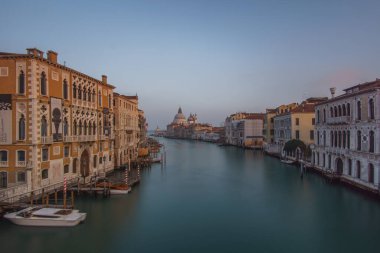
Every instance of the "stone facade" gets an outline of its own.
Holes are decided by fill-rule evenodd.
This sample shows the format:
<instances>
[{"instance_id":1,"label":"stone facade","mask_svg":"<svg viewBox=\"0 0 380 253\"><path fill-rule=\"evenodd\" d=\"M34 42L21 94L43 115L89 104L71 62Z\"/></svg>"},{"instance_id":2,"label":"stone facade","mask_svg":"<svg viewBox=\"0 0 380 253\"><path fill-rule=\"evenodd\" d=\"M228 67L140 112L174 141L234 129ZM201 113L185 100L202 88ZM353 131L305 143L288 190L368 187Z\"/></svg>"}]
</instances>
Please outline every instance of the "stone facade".
<instances>
[{"instance_id":1,"label":"stone facade","mask_svg":"<svg viewBox=\"0 0 380 253\"><path fill-rule=\"evenodd\" d=\"M315 167L323 171L330 172L344 180L365 187L372 189L379 189L380 179L380 79L371 82L357 85L344 90L344 94L340 96L332 98L325 102L318 104L315 111L316 123L315 136L316 144L313 150L312 161Z\"/></svg>"},{"instance_id":2,"label":"stone facade","mask_svg":"<svg viewBox=\"0 0 380 253\"><path fill-rule=\"evenodd\" d=\"M43 190L47 191L62 186L65 177L68 182L88 181L91 176L105 173L114 169L113 149L114 145L114 134L113 127L114 115L112 102L114 86L108 84L106 75L99 80L57 63L57 52L49 51L45 59L42 51L33 48L27 50L27 54L0 53L0 60L0 155L0 201L16 195L33 191L36 195Z\"/></svg>"}]
</instances>

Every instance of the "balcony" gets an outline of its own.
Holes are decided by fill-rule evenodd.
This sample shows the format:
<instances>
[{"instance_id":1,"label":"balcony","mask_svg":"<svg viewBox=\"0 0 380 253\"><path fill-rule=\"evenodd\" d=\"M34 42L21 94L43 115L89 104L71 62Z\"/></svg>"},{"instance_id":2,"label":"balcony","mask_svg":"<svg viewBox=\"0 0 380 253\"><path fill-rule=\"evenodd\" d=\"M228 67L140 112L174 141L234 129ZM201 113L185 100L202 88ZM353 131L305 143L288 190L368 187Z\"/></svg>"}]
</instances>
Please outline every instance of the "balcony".
<instances>
[{"instance_id":1,"label":"balcony","mask_svg":"<svg viewBox=\"0 0 380 253\"><path fill-rule=\"evenodd\" d=\"M44 144L52 144L53 140L52 136L41 136L41 143Z\"/></svg>"},{"instance_id":2,"label":"balcony","mask_svg":"<svg viewBox=\"0 0 380 253\"><path fill-rule=\"evenodd\" d=\"M338 117L328 118L327 119L326 123L329 125L337 125L342 124L347 125L345 124L350 124L352 119L351 116L342 116Z\"/></svg>"},{"instance_id":3,"label":"balcony","mask_svg":"<svg viewBox=\"0 0 380 253\"><path fill-rule=\"evenodd\" d=\"M0 161L0 167L8 167L8 161Z\"/></svg>"},{"instance_id":4,"label":"balcony","mask_svg":"<svg viewBox=\"0 0 380 253\"><path fill-rule=\"evenodd\" d=\"M77 142L78 140L78 136L64 136L63 138L63 142Z\"/></svg>"},{"instance_id":5,"label":"balcony","mask_svg":"<svg viewBox=\"0 0 380 253\"><path fill-rule=\"evenodd\" d=\"M26 167L26 161L16 161L16 167Z\"/></svg>"},{"instance_id":6,"label":"balcony","mask_svg":"<svg viewBox=\"0 0 380 253\"><path fill-rule=\"evenodd\" d=\"M96 139L97 138L93 135L86 135L84 136L78 136L78 141L81 142L86 142L95 141Z\"/></svg>"}]
</instances>

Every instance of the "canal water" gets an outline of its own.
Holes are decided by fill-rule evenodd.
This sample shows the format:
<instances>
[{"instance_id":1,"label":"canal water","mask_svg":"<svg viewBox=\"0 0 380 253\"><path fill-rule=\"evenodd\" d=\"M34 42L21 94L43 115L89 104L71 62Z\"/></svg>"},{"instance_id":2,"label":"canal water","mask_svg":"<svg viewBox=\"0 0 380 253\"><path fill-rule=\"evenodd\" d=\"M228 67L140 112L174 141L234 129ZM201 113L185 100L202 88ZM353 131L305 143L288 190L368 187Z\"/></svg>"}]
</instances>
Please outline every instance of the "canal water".
<instances>
[{"instance_id":1,"label":"canal water","mask_svg":"<svg viewBox=\"0 0 380 253\"><path fill-rule=\"evenodd\" d=\"M4 220L0 220L0 252L50 252L113 252L306 252L378 252L380 237L380 202L348 188L328 183L318 175L309 172L301 181L298 169L281 163L276 159L264 155L260 152L229 147L219 147L215 144L178 140L159 139L166 145L167 165L163 169L159 164L142 172L142 181L129 195L112 197L108 199L81 198L77 200L77 207L89 214L85 223L73 228L37 228L16 226Z\"/></svg>"}]
</instances>

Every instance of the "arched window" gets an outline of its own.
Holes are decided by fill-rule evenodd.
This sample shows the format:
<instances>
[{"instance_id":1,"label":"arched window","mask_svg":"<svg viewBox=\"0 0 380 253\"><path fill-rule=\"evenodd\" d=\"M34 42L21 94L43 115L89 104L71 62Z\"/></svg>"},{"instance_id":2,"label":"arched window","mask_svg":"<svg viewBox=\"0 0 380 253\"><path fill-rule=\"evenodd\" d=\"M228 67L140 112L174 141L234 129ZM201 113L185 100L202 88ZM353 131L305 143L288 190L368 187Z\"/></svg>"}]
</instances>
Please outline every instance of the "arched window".
<instances>
[{"instance_id":1,"label":"arched window","mask_svg":"<svg viewBox=\"0 0 380 253\"><path fill-rule=\"evenodd\" d=\"M77 135L77 124L76 120L74 120L73 125L73 135Z\"/></svg>"},{"instance_id":2,"label":"arched window","mask_svg":"<svg viewBox=\"0 0 380 253\"><path fill-rule=\"evenodd\" d=\"M369 152L374 153L375 145L375 140L374 131L371 130L369 133Z\"/></svg>"},{"instance_id":3,"label":"arched window","mask_svg":"<svg viewBox=\"0 0 380 253\"><path fill-rule=\"evenodd\" d=\"M347 107L347 116L350 116L351 114L350 109L350 105L348 102Z\"/></svg>"},{"instance_id":4,"label":"arched window","mask_svg":"<svg viewBox=\"0 0 380 253\"><path fill-rule=\"evenodd\" d=\"M102 96L100 91L98 91L98 101L100 107L102 104Z\"/></svg>"},{"instance_id":5,"label":"arched window","mask_svg":"<svg viewBox=\"0 0 380 253\"><path fill-rule=\"evenodd\" d=\"M340 130L338 133L338 147L341 148L342 146L342 134Z\"/></svg>"},{"instance_id":6,"label":"arched window","mask_svg":"<svg viewBox=\"0 0 380 253\"><path fill-rule=\"evenodd\" d=\"M368 166L368 182L370 183L374 183L374 167L372 163L369 163Z\"/></svg>"},{"instance_id":7,"label":"arched window","mask_svg":"<svg viewBox=\"0 0 380 253\"><path fill-rule=\"evenodd\" d=\"M8 179L7 175L8 177L8 173L4 171L1 171L0 174L0 188L7 188Z\"/></svg>"},{"instance_id":8,"label":"arched window","mask_svg":"<svg viewBox=\"0 0 380 253\"><path fill-rule=\"evenodd\" d=\"M338 145L338 135L336 130L334 133L334 147L337 147Z\"/></svg>"},{"instance_id":9,"label":"arched window","mask_svg":"<svg viewBox=\"0 0 380 253\"><path fill-rule=\"evenodd\" d=\"M87 135L87 123L88 122L84 121L84 135Z\"/></svg>"},{"instance_id":10,"label":"arched window","mask_svg":"<svg viewBox=\"0 0 380 253\"><path fill-rule=\"evenodd\" d=\"M94 121L93 124L93 135L96 135L96 125Z\"/></svg>"},{"instance_id":11,"label":"arched window","mask_svg":"<svg viewBox=\"0 0 380 253\"><path fill-rule=\"evenodd\" d=\"M89 87L88 92L88 102L91 102L92 101L91 96L91 91Z\"/></svg>"},{"instance_id":12,"label":"arched window","mask_svg":"<svg viewBox=\"0 0 380 253\"><path fill-rule=\"evenodd\" d=\"M63 97L64 99L68 99L68 84L66 79L64 79L63 84Z\"/></svg>"},{"instance_id":13,"label":"arched window","mask_svg":"<svg viewBox=\"0 0 380 253\"><path fill-rule=\"evenodd\" d=\"M321 111L317 110L317 122L319 125L320 121L320 112Z\"/></svg>"},{"instance_id":14,"label":"arched window","mask_svg":"<svg viewBox=\"0 0 380 253\"><path fill-rule=\"evenodd\" d=\"M81 135L82 135L82 122L80 119L79 124L79 128L78 131L79 129L78 134Z\"/></svg>"},{"instance_id":15,"label":"arched window","mask_svg":"<svg viewBox=\"0 0 380 253\"><path fill-rule=\"evenodd\" d=\"M357 161L356 164L356 177L360 179L361 177L361 165L360 161Z\"/></svg>"},{"instance_id":16,"label":"arched window","mask_svg":"<svg viewBox=\"0 0 380 253\"><path fill-rule=\"evenodd\" d=\"M41 175L42 179L47 179L49 177L48 173L48 169L44 169L43 171L42 169Z\"/></svg>"},{"instance_id":17,"label":"arched window","mask_svg":"<svg viewBox=\"0 0 380 253\"><path fill-rule=\"evenodd\" d=\"M374 101L371 97L371 99L369 99L369 109L368 107L369 111L369 117L370 119L374 119L375 118L375 114L374 109L375 111L374 105Z\"/></svg>"},{"instance_id":18,"label":"arched window","mask_svg":"<svg viewBox=\"0 0 380 253\"><path fill-rule=\"evenodd\" d=\"M75 82L73 84L73 98L75 98L76 100L77 96L77 90Z\"/></svg>"},{"instance_id":19,"label":"arched window","mask_svg":"<svg viewBox=\"0 0 380 253\"><path fill-rule=\"evenodd\" d=\"M78 86L78 99L82 99L82 89L80 83Z\"/></svg>"},{"instance_id":20,"label":"arched window","mask_svg":"<svg viewBox=\"0 0 380 253\"><path fill-rule=\"evenodd\" d=\"M361 131L357 131L357 150L360 151L361 149L361 141L362 143Z\"/></svg>"},{"instance_id":21,"label":"arched window","mask_svg":"<svg viewBox=\"0 0 380 253\"><path fill-rule=\"evenodd\" d=\"M19 132L19 140L25 140L25 118L23 114L22 114L19 120L19 125L18 123L19 130L18 128Z\"/></svg>"},{"instance_id":22,"label":"arched window","mask_svg":"<svg viewBox=\"0 0 380 253\"><path fill-rule=\"evenodd\" d=\"M346 107L344 103L342 106L342 115L345 116L346 116L347 112L346 114Z\"/></svg>"},{"instance_id":23,"label":"arched window","mask_svg":"<svg viewBox=\"0 0 380 253\"><path fill-rule=\"evenodd\" d=\"M99 121L98 128L98 134L101 135L102 135L102 125L101 121Z\"/></svg>"},{"instance_id":24,"label":"arched window","mask_svg":"<svg viewBox=\"0 0 380 253\"><path fill-rule=\"evenodd\" d=\"M18 90L19 94L24 94L25 92L25 76L23 71L21 70L19 75L18 86Z\"/></svg>"},{"instance_id":25,"label":"arched window","mask_svg":"<svg viewBox=\"0 0 380 253\"><path fill-rule=\"evenodd\" d=\"M43 116L41 120L41 136L47 136L47 123L46 116Z\"/></svg>"},{"instance_id":26,"label":"arched window","mask_svg":"<svg viewBox=\"0 0 380 253\"><path fill-rule=\"evenodd\" d=\"M337 117L338 117L338 110L336 106L334 108L334 116Z\"/></svg>"},{"instance_id":27,"label":"arched window","mask_svg":"<svg viewBox=\"0 0 380 253\"><path fill-rule=\"evenodd\" d=\"M63 130L64 134L64 136L66 136L68 135L68 121L66 117L64 120Z\"/></svg>"},{"instance_id":28,"label":"arched window","mask_svg":"<svg viewBox=\"0 0 380 253\"><path fill-rule=\"evenodd\" d=\"M340 104L338 107L338 116L341 117L342 115L342 109Z\"/></svg>"},{"instance_id":29,"label":"arched window","mask_svg":"<svg viewBox=\"0 0 380 253\"><path fill-rule=\"evenodd\" d=\"M77 171L77 158L74 158L73 161L72 173L76 173Z\"/></svg>"},{"instance_id":30,"label":"arched window","mask_svg":"<svg viewBox=\"0 0 380 253\"><path fill-rule=\"evenodd\" d=\"M350 149L350 131L347 131L347 148Z\"/></svg>"},{"instance_id":31,"label":"arched window","mask_svg":"<svg viewBox=\"0 0 380 253\"><path fill-rule=\"evenodd\" d=\"M357 120L361 120L361 102L359 101L357 101Z\"/></svg>"},{"instance_id":32,"label":"arched window","mask_svg":"<svg viewBox=\"0 0 380 253\"><path fill-rule=\"evenodd\" d=\"M97 160L97 155L94 155L93 160L93 167L96 168Z\"/></svg>"},{"instance_id":33,"label":"arched window","mask_svg":"<svg viewBox=\"0 0 380 253\"><path fill-rule=\"evenodd\" d=\"M343 136L343 148L346 148L346 131L344 131L342 132Z\"/></svg>"},{"instance_id":34,"label":"arched window","mask_svg":"<svg viewBox=\"0 0 380 253\"><path fill-rule=\"evenodd\" d=\"M326 120L326 109L323 109L323 121L325 124Z\"/></svg>"},{"instance_id":35,"label":"arched window","mask_svg":"<svg viewBox=\"0 0 380 253\"><path fill-rule=\"evenodd\" d=\"M334 140L334 136L333 131L330 131L330 146L333 147Z\"/></svg>"},{"instance_id":36,"label":"arched window","mask_svg":"<svg viewBox=\"0 0 380 253\"><path fill-rule=\"evenodd\" d=\"M352 173L352 160L350 159L348 159L348 175L350 175L351 177Z\"/></svg>"},{"instance_id":37,"label":"arched window","mask_svg":"<svg viewBox=\"0 0 380 253\"><path fill-rule=\"evenodd\" d=\"M334 117L333 107L330 107L330 116L331 118Z\"/></svg>"},{"instance_id":38,"label":"arched window","mask_svg":"<svg viewBox=\"0 0 380 253\"><path fill-rule=\"evenodd\" d=\"M112 106L112 105L111 102L112 104L111 96L109 93L108 98L108 107L111 108Z\"/></svg>"},{"instance_id":39,"label":"arched window","mask_svg":"<svg viewBox=\"0 0 380 253\"><path fill-rule=\"evenodd\" d=\"M94 90L93 88L92 95L92 102L95 102L96 96L95 88Z\"/></svg>"},{"instance_id":40,"label":"arched window","mask_svg":"<svg viewBox=\"0 0 380 253\"><path fill-rule=\"evenodd\" d=\"M326 131L323 131L323 145L326 146Z\"/></svg>"},{"instance_id":41,"label":"arched window","mask_svg":"<svg viewBox=\"0 0 380 253\"><path fill-rule=\"evenodd\" d=\"M87 88L83 87L83 100L86 101L87 99L87 95L86 97L87 93L86 89Z\"/></svg>"},{"instance_id":42,"label":"arched window","mask_svg":"<svg viewBox=\"0 0 380 253\"><path fill-rule=\"evenodd\" d=\"M47 95L47 91L46 76L45 72L42 72L40 78L40 83L41 95Z\"/></svg>"}]
</instances>

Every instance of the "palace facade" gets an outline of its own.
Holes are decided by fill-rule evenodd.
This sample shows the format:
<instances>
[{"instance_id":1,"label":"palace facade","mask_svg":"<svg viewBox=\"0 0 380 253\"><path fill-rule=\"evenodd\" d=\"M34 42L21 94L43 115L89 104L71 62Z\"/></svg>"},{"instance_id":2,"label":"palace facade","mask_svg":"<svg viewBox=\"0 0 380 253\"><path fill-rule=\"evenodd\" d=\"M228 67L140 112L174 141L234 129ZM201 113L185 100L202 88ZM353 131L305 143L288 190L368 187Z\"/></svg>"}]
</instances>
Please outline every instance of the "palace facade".
<instances>
[{"instance_id":1,"label":"palace facade","mask_svg":"<svg viewBox=\"0 0 380 253\"><path fill-rule=\"evenodd\" d=\"M115 160L114 139L114 122L119 120L115 119L113 102L114 98L114 86L109 84L105 75L99 80L58 63L58 54L52 51L48 51L45 59L43 52L35 48L29 48L26 54L0 53L0 201L32 192L37 194L61 187L65 177L68 183L81 182L88 182L92 176L105 174L114 169ZM127 150L127 155L136 155L136 146ZM137 102L130 102L137 114ZM135 146L136 142L131 141Z\"/></svg>"},{"instance_id":2,"label":"palace facade","mask_svg":"<svg viewBox=\"0 0 380 253\"><path fill-rule=\"evenodd\" d=\"M313 152L312 161L315 167L338 176L341 180L374 190L379 190L380 178L380 79L374 81L361 84L345 89L344 94L330 99L317 105L315 110L316 124L315 134L316 144ZM332 89L332 95L336 91Z\"/></svg>"}]
</instances>

